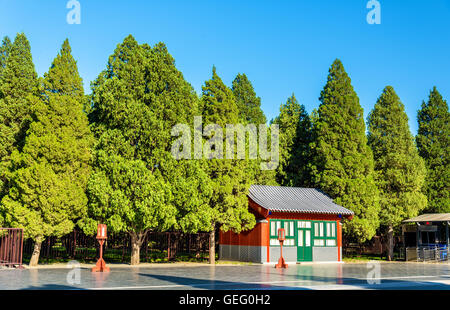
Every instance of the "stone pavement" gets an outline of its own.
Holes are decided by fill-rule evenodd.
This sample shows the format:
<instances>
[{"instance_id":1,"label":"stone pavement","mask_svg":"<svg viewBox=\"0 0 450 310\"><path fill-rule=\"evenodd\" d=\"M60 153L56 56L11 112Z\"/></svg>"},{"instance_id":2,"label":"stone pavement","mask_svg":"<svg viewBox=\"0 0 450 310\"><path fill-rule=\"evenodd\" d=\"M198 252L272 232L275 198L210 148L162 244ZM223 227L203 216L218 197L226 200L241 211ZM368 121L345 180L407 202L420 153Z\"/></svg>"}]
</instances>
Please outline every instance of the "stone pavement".
<instances>
[{"instance_id":1,"label":"stone pavement","mask_svg":"<svg viewBox=\"0 0 450 310\"><path fill-rule=\"evenodd\" d=\"M118 266L111 265L111 273L92 273L87 265L82 265L80 269L72 269L63 264L56 268L51 266L43 268L16 270L0 270L0 289L5 290L31 289L48 290L59 289L66 290L82 290L86 289L103 290L145 289L156 290L166 289L173 290L202 290L267 289L287 290L294 289L399 289L450 289L450 264L370 262L372 263L318 264L308 264L290 265L288 269L282 270L276 269L271 265L219 265L213 266L197 264L166 265L152 266L147 265L136 267L122 265Z\"/></svg>"}]
</instances>

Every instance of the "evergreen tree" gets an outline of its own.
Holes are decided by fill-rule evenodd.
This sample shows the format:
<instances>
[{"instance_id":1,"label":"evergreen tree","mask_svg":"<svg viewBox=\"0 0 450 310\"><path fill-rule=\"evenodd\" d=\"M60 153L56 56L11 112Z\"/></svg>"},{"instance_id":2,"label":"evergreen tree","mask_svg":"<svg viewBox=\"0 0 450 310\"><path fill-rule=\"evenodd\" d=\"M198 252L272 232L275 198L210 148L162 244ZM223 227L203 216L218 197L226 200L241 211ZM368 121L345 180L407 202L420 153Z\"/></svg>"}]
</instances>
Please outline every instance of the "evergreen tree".
<instances>
[{"instance_id":1,"label":"evergreen tree","mask_svg":"<svg viewBox=\"0 0 450 310\"><path fill-rule=\"evenodd\" d=\"M261 108L261 98L256 96L253 86L245 74L238 74L232 83L232 91L235 97L237 106L239 113L239 122L245 125L252 124L257 128L262 124L266 124L267 120L265 115ZM275 170L261 170L260 166L261 162L261 158L257 159L248 161L248 168L247 172L250 176L253 184L272 185L276 185L275 176Z\"/></svg>"},{"instance_id":2,"label":"evergreen tree","mask_svg":"<svg viewBox=\"0 0 450 310\"><path fill-rule=\"evenodd\" d=\"M283 186L306 187L310 187L311 183L310 177L310 173L308 165L310 161L310 146L312 136L311 131L311 121L304 106L299 104L294 94L280 108L280 113L273 122L279 125L280 131L280 162L277 171L276 178L278 183Z\"/></svg>"},{"instance_id":3,"label":"evergreen tree","mask_svg":"<svg viewBox=\"0 0 450 310\"><path fill-rule=\"evenodd\" d=\"M43 81L43 93L40 100L36 102L31 124L28 130L23 149L13 152L10 176L10 187L8 193L2 200L6 221L14 227L24 227L25 236L35 240L35 246L30 262L30 267L38 264L41 244L45 237L52 236L60 237L72 231L77 220L86 215L87 200L85 192L90 169L92 139L87 118L83 111L83 92L82 81L78 73L76 63L71 54L70 44L66 40Z\"/></svg>"},{"instance_id":4,"label":"evergreen tree","mask_svg":"<svg viewBox=\"0 0 450 310\"><path fill-rule=\"evenodd\" d=\"M84 98L84 92L82 79L79 74L76 61L73 57L71 52L72 52L68 39L63 42L59 55L54 60L48 73L44 74L43 87L44 91L50 95L55 94L70 96L78 101L82 102Z\"/></svg>"},{"instance_id":5,"label":"evergreen tree","mask_svg":"<svg viewBox=\"0 0 450 310\"><path fill-rule=\"evenodd\" d=\"M207 162L208 167L207 172L213 184L213 194L209 203L212 213L212 220L210 224L210 263L214 265L215 259L215 232L217 228L227 231L231 230L238 233L243 230L247 230L253 228L255 224L255 218L248 210L247 191L253 179L246 172L248 169L248 164L246 160L233 159L209 159ZM214 66L211 79L205 82L205 84L202 88L203 93L201 98L203 122L206 126L209 124L215 124L225 129L227 124L237 124L239 120L239 111L232 91L226 86L218 75ZM225 134L221 138L216 131L213 137L218 139L212 148L214 152L220 152L221 144L225 145Z\"/></svg>"},{"instance_id":6,"label":"evergreen tree","mask_svg":"<svg viewBox=\"0 0 450 310\"><path fill-rule=\"evenodd\" d=\"M2 44L0 47L0 84L2 79L3 78L1 78L3 70L4 70L6 66L6 62L12 47L12 44L9 38L7 36L3 39Z\"/></svg>"},{"instance_id":7,"label":"evergreen tree","mask_svg":"<svg viewBox=\"0 0 450 310\"><path fill-rule=\"evenodd\" d=\"M335 60L329 71L328 79L319 99L321 103L318 110L318 115L314 122L314 141L311 145L314 161L311 168L313 179L317 188L321 189L339 204L353 211L355 215L351 221L344 223L344 233L360 242L371 239L375 234L379 224L378 216L379 210L379 197L375 181L373 155L367 144L367 138L365 134L365 126L362 108L359 103L359 99L351 84L351 81L340 60Z\"/></svg>"},{"instance_id":8,"label":"evergreen tree","mask_svg":"<svg viewBox=\"0 0 450 310\"><path fill-rule=\"evenodd\" d=\"M388 251L387 256L388 260L393 260L393 239L394 229L398 227L404 219L416 216L426 207L427 200L422 191L426 172L424 164L417 151L408 123L408 118L404 110L404 106L391 86L387 86L379 98L368 118L368 142L374 154L375 168L377 175L377 184L380 192L381 220L381 225L386 228Z\"/></svg>"},{"instance_id":9,"label":"evergreen tree","mask_svg":"<svg viewBox=\"0 0 450 310\"><path fill-rule=\"evenodd\" d=\"M109 59L107 68L93 84L90 117L93 129L99 141L96 146L95 169L88 186L89 208L89 219L85 220L84 230L91 233L98 222L104 222L111 226L113 231L123 231L131 234L132 250L131 264L139 264L139 250L148 231L178 229L193 232L197 229L210 229L208 204L211 191L208 178L199 162L175 160L171 154L172 143L176 139L171 136L171 130L177 123L186 124L191 123L198 110L198 99L191 85L185 81L182 74L176 69L174 60L163 43L156 44L153 48L145 44L139 45L132 36L128 36L116 49ZM118 212L115 200L116 195L123 197L128 209ZM144 189L141 195L131 194L127 184L135 184L135 187Z\"/></svg>"},{"instance_id":10,"label":"evergreen tree","mask_svg":"<svg viewBox=\"0 0 450 310\"><path fill-rule=\"evenodd\" d=\"M420 156L424 158L427 170L427 175L424 188L428 199L428 206L427 211L441 213L450 213L450 116L447 103L435 87L430 93L428 101L422 103L422 106L418 113L418 121L419 125L418 134L416 140Z\"/></svg>"},{"instance_id":11,"label":"evergreen tree","mask_svg":"<svg viewBox=\"0 0 450 310\"><path fill-rule=\"evenodd\" d=\"M14 150L21 150L24 143L25 134L31 121L31 115L33 107L37 101L38 89L38 81L33 62L29 43L25 35L22 33L17 35L12 45L8 48L9 45L8 40L4 40L4 51L10 50L5 65L0 76L0 198L7 192L8 185L7 182L7 170L10 164L12 154Z\"/></svg>"},{"instance_id":12,"label":"evergreen tree","mask_svg":"<svg viewBox=\"0 0 450 310\"><path fill-rule=\"evenodd\" d=\"M261 109L261 98L256 96L253 86L245 74L238 74L232 83L232 90L235 97L237 106L239 111L239 119L247 123L258 125L261 124L265 124L267 121L263 111Z\"/></svg>"}]
</instances>

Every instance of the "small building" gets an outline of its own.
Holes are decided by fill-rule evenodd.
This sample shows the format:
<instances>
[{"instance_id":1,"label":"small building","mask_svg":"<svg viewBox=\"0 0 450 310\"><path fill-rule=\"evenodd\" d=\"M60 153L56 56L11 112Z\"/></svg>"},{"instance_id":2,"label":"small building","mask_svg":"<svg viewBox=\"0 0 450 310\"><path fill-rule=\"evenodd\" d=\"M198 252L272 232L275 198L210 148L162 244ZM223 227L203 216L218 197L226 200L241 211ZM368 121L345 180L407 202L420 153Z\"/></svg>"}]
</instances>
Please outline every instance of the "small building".
<instances>
[{"instance_id":1,"label":"small building","mask_svg":"<svg viewBox=\"0 0 450 310\"><path fill-rule=\"evenodd\" d=\"M280 256L280 247L277 234L279 228L284 228L286 232L286 240L283 246L283 256L288 263L307 262L337 262L342 260L342 222L344 218L351 219L355 213L334 203L332 199L317 189L274 186L251 185L248 197L250 211L255 215L257 223L253 229L239 234L231 232L220 232L219 245L219 259L244 261L260 263L276 263Z\"/></svg>"},{"instance_id":2,"label":"small building","mask_svg":"<svg viewBox=\"0 0 450 310\"><path fill-rule=\"evenodd\" d=\"M406 255L405 254L406 260L448 260L448 247L450 243L450 235L449 231L450 223L450 213L441 213L439 214L425 214L403 221L402 232Z\"/></svg>"}]
</instances>

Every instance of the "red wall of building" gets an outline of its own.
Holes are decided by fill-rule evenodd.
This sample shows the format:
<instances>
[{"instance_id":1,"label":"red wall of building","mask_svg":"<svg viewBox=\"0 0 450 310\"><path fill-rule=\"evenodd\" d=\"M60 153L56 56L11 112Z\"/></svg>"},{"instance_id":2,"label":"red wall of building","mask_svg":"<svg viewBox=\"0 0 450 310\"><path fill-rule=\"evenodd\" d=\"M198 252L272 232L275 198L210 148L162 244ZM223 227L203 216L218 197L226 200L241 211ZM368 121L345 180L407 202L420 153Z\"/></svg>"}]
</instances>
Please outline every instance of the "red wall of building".
<instances>
[{"instance_id":1,"label":"red wall of building","mask_svg":"<svg viewBox=\"0 0 450 310\"><path fill-rule=\"evenodd\" d=\"M234 245L257 246L265 246L269 244L269 229L268 223L257 223L253 230L241 232L239 235L230 231L224 232L220 231L219 242L224 245Z\"/></svg>"}]
</instances>

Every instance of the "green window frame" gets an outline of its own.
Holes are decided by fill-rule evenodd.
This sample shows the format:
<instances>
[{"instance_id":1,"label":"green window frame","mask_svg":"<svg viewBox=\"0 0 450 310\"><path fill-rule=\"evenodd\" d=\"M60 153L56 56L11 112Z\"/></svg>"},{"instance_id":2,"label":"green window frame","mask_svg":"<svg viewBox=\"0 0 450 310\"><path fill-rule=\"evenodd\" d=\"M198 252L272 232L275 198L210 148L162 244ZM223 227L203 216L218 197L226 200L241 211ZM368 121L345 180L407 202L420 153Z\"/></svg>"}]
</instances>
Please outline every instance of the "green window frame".
<instances>
[{"instance_id":1,"label":"green window frame","mask_svg":"<svg viewBox=\"0 0 450 310\"><path fill-rule=\"evenodd\" d=\"M337 247L337 221L312 221L313 235L313 246L318 247Z\"/></svg>"},{"instance_id":2,"label":"green window frame","mask_svg":"<svg viewBox=\"0 0 450 310\"><path fill-rule=\"evenodd\" d=\"M284 228L286 233L285 240L283 246L290 247L296 246L296 221L294 220L271 219L269 222L270 237L270 241L269 246L280 246L278 239L278 228Z\"/></svg>"}]
</instances>

